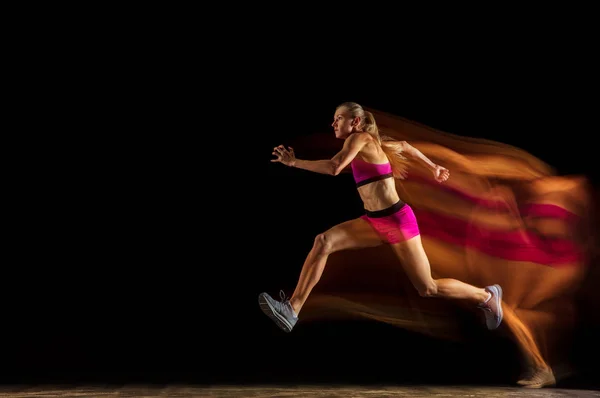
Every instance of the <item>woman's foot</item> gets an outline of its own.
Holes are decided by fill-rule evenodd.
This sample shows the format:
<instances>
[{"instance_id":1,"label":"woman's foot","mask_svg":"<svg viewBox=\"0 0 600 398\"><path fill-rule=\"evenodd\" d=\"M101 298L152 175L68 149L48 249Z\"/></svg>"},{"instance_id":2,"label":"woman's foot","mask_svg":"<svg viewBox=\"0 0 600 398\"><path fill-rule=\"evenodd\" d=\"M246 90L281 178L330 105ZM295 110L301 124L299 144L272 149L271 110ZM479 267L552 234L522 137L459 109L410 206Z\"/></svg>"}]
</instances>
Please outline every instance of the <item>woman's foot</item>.
<instances>
[{"instance_id":1,"label":"woman's foot","mask_svg":"<svg viewBox=\"0 0 600 398\"><path fill-rule=\"evenodd\" d=\"M490 293L490 297L484 302L479 304L478 307L484 311L486 321L486 325L489 330L493 330L498 328L503 320L502 301L502 288L497 284L490 286L486 287L485 290Z\"/></svg>"},{"instance_id":2,"label":"woman's foot","mask_svg":"<svg viewBox=\"0 0 600 398\"><path fill-rule=\"evenodd\" d=\"M532 370L520 380L516 383L526 388L540 388L548 386L554 386L556 382L553 372L550 368L541 368L537 369Z\"/></svg>"},{"instance_id":3,"label":"woman's foot","mask_svg":"<svg viewBox=\"0 0 600 398\"><path fill-rule=\"evenodd\" d=\"M276 300L266 293L261 293L259 296L259 304L262 311L277 324L280 328L286 332L291 332L298 319L290 303L289 299L285 299L285 295L283 291L280 291L281 301Z\"/></svg>"}]
</instances>

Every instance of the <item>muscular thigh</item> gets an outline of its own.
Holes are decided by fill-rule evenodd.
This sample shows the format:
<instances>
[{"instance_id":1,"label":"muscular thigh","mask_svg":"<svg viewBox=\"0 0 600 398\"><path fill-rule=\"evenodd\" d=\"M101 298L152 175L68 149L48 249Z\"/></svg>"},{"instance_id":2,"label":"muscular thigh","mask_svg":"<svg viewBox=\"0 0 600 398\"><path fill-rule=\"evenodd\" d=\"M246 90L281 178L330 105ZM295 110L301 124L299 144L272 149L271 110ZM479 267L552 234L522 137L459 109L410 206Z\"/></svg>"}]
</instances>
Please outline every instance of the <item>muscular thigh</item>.
<instances>
[{"instance_id":1,"label":"muscular thigh","mask_svg":"<svg viewBox=\"0 0 600 398\"><path fill-rule=\"evenodd\" d=\"M357 218L352 220L344 222L333 227L328 230L323 234L327 243L328 243L333 251L364 248L378 246L383 243L376 233L368 223L368 222L360 218Z\"/></svg>"},{"instance_id":2,"label":"muscular thigh","mask_svg":"<svg viewBox=\"0 0 600 398\"><path fill-rule=\"evenodd\" d=\"M420 234L408 240L393 244L392 246L410 280L416 285L427 281L431 279L431 270L429 261L422 244Z\"/></svg>"}]
</instances>

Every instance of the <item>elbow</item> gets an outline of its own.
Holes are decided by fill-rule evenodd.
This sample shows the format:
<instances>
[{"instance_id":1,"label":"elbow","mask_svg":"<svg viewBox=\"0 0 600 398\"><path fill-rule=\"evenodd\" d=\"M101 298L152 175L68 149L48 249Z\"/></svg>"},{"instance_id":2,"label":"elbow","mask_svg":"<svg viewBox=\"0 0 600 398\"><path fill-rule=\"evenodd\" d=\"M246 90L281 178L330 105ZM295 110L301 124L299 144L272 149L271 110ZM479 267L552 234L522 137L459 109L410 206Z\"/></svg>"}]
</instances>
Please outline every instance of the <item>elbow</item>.
<instances>
[{"instance_id":1,"label":"elbow","mask_svg":"<svg viewBox=\"0 0 600 398\"><path fill-rule=\"evenodd\" d=\"M332 161L330 174L333 176L337 176L338 175L342 172L343 168L340 163L333 162Z\"/></svg>"}]
</instances>

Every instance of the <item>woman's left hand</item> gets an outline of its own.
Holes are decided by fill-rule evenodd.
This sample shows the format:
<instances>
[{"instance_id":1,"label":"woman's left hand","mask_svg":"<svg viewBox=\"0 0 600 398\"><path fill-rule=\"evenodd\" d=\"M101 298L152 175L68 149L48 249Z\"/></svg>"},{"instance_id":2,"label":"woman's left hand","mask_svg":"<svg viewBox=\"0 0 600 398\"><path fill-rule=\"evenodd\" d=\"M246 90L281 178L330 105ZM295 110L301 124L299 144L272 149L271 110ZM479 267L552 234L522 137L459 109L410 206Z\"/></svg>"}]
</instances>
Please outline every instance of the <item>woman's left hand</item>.
<instances>
[{"instance_id":1,"label":"woman's left hand","mask_svg":"<svg viewBox=\"0 0 600 398\"><path fill-rule=\"evenodd\" d=\"M434 178L435 178L437 182L444 182L448 179L450 174L448 169L438 165L436 165L434 171L433 169Z\"/></svg>"}]
</instances>

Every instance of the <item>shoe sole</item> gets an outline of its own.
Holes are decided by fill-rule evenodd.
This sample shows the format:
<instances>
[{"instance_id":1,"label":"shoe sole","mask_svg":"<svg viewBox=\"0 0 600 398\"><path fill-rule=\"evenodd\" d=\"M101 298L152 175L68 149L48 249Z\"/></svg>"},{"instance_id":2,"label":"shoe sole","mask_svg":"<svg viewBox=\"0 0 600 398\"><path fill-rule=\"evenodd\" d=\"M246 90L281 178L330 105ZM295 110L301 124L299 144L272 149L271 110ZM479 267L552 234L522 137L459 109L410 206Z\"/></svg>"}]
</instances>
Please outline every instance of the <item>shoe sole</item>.
<instances>
[{"instance_id":1,"label":"shoe sole","mask_svg":"<svg viewBox=\"0 0 600 398\"><path fill-rule=\"evenodd\" d=\"M288 333L292 331L292 326L282 316L278 314L268 301L263 294L259 294L259 305L262 311L271 319L283 330Z\"/></svg>"},{"instance_id":2,"label":"shoe sole","mask_svg":"<svg viewBox=\"0 0 600 398\"><path fill-rule=\"evenodd\" d=\"M524 388L530 388L534 389L557 385L556 384L556 379L554 375L551 371L538 371L532 375L527 379L520 380L516 382Z\"/></svg>"},{"instance_id":3,"label":"shoe sole","mask_svg":"<svg viewBox=\"0 0 600 398\"><path fill-rule=\"evenodd\" d=\"M503 292L501 286L496 284L497 285L492 285L497 289L498 293L498 312L499 320L494 328L490 330L494 330L499 327L503 320L502 300Z\"/></svg>"}]
</instances>

